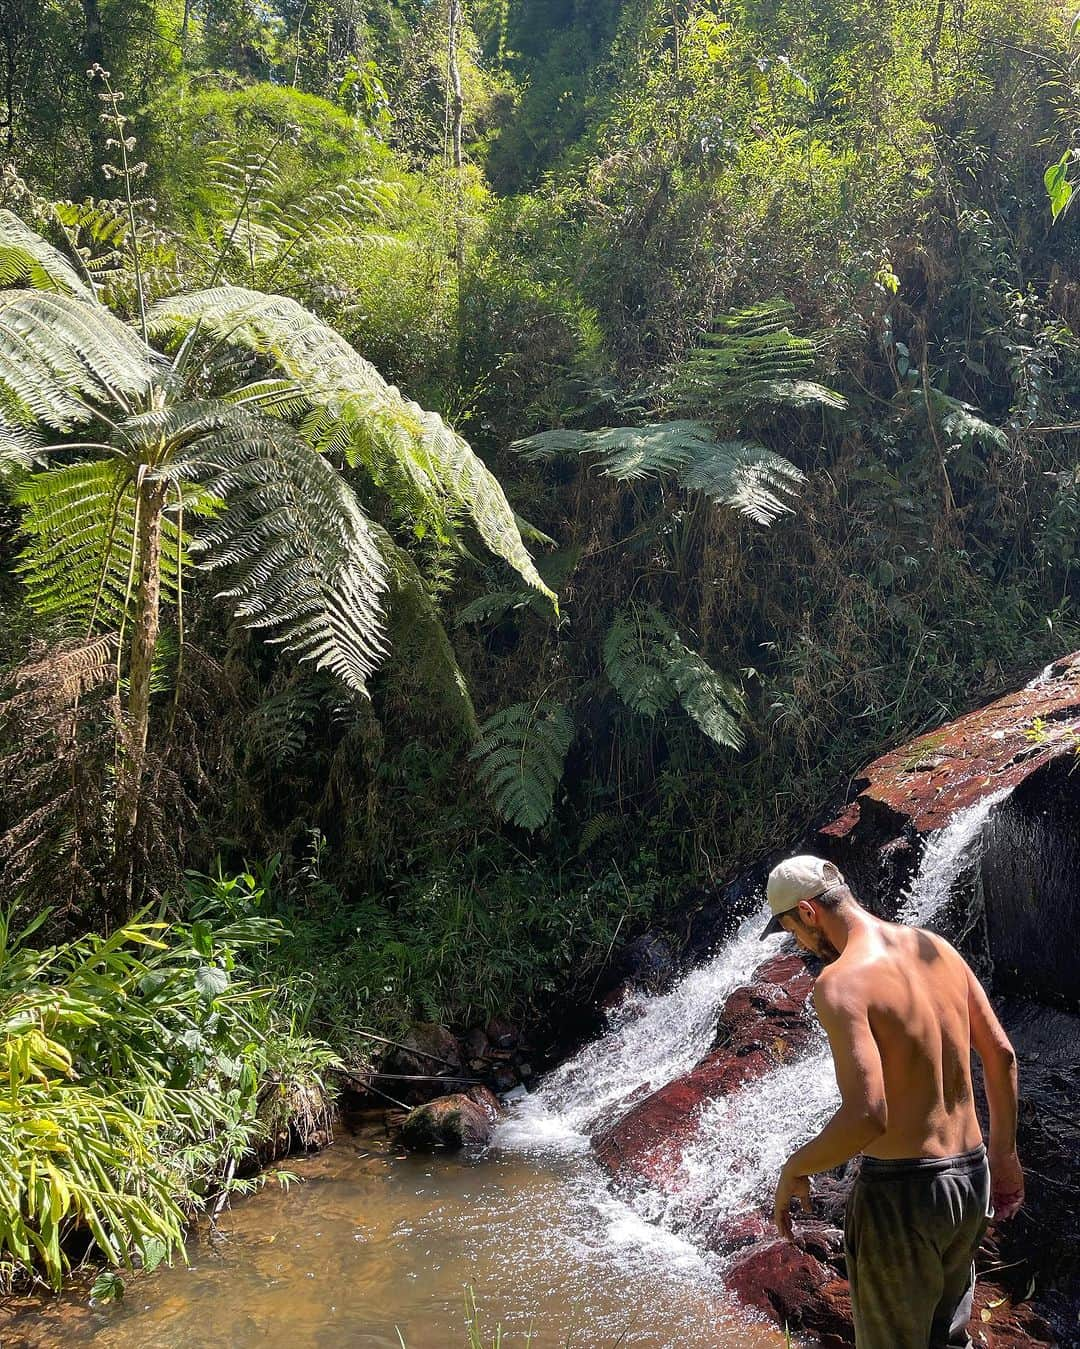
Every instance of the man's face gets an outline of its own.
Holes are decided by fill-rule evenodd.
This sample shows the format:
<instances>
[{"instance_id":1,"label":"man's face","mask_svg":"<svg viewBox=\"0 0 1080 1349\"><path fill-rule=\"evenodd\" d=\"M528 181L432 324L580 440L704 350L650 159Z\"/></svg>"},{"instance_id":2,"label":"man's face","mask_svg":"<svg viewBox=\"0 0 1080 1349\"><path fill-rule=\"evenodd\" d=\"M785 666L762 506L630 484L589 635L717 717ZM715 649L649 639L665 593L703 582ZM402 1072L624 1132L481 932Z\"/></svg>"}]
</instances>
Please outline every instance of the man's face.
<instances>
[{"instance_id":1,"label":"man's face","mask_svg":"<svg viewBox=\"0 0 1080 1349\"><path fill-rule=\"evenodd\" d=\"M831 963L837 959L840 953L825 935L821 927L817 908L809 901L804 901L799 904L798 908L781 916L780 921L785 930L793 935L801 947L820 958L824 963Z\"/></svg>"}]
</instances>

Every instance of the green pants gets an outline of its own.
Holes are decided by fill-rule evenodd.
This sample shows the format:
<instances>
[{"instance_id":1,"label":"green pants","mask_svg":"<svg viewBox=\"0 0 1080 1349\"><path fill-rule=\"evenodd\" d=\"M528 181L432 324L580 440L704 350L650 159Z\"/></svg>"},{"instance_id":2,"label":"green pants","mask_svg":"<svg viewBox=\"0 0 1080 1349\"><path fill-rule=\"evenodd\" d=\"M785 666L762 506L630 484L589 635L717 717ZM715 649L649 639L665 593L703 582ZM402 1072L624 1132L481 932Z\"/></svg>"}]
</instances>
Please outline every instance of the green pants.
<instances>
[{"instance_id":1,"label":"green pants","mask_svg":"<svg viewBox=\"0 0 1080 1349\"><path fill-rule=\"evenodd\" d=\"M885 1161L865 1157L848 1199L845 1218L845 1248L857 1349L971 1349L967 1330L974 1289L974 1258L991 1215L989 1170L983 1145L970 1152L944 1159L909 1159Z\"/></svg>"}]
</instances>

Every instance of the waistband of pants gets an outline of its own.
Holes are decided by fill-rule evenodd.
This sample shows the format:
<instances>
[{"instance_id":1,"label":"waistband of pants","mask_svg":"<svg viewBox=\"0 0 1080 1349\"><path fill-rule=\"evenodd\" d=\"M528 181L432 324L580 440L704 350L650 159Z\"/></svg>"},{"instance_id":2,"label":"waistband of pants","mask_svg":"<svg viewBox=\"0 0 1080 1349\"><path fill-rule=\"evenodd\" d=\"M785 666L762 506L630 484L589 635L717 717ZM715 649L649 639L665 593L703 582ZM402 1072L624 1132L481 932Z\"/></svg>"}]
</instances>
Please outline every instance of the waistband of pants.
<instances>
[{"instance_id":1,"label":"waistband of pants","mask_svg":"<svg viewBox=\"0 0 1080 1349\"><path fill-rule=\"evenodd\" d=\"M971 1174L980 1171L986 1164L986 1145L980 1144L975 1148L961 1154L946 1157L883 1159L862 1155L858 1179L865 1181L892 1179L909 1175L932 1176L948 1173L953 1174Z\"/></svg>"}]
</instances>

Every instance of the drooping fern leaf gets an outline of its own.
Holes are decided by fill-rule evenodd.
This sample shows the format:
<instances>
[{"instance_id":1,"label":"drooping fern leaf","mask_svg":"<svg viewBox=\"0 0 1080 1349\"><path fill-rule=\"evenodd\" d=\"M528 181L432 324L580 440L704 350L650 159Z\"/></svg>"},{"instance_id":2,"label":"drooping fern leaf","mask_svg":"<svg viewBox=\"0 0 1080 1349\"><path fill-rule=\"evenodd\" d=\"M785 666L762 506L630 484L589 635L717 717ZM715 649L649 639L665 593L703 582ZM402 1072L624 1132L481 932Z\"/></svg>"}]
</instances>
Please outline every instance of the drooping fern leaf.
<instances>
[{"instance_id":1,"label":"drooping fern leaf","mask_svg":"<svg viewBox=\"0 0 1080 1349\"><path fill-rule=\"evenodd\" d=\"M365 693L367 678L385 654L380 597L386 588L386 568L371 524L345 480L288 425L223 405L214 423L182 449L158 472L174 481L195 481L225 504L199 533L190 550L204 554L207 570L224 570L226 584L220 592L247 627L275 630L272 639L300 658L332 671L352 689Z\"/></svg>"},{"instance_id":2,"label":"drooping fern leaf","mask_svg":"<svg viewBox=\"0 0 1080 1349\"><path fill-rule=\"evenodd\" d=\"M316 448L341 448L353 462L364 462L377 480L390 478L412 497L413 506L426 508L451 531L455 515L469 519L489 549L509 563L531 586L555 599L535 568L501 486L468 444L436 414L403 397L333 329L291 299L235 287L221 287L159 302L151 313L151 326L158 333L184 333L198 323L207 334L250 349L273 360L286 375L300 383L316 411L305 429Z\"/></svg>"},{"instance_id":3,"label":"drooping fern leaf","mask_svg":"<svg viewBox=\"0 0 1080 1349\"><path fill-rule=\"evenodd\" d=\"M157 380L167 375L165 362L141 342L136 333L102 306L57 293L15 290L0 292L0 382L10 420L41 423L60 432L92 420L99 405L130 410L137 400L146 398Z\"/></svg>"},{"instance_id":4,"label":"drooping fern leaf","mask_svg":"<svg viewBox=\"0 0 1080 1349\"><path fill-rule=\"evenodd\" d=\"M480 780L504 819L530 831L539 828L550 818L554 802L554 795L562 776L565 759L574 735L574 728L570 716L561 704L541 700L535 703L518 703L503 709L481 724L479 740L470 753Z\"/></svg>"},{"instance_id":5,"label":"drooping fern leaf","mask_svg":"<svg viewBox=\"0 0 1080 1349\"><path fill-rule=\"evenodd\" d=\"M723 748L740 749L745 741L740 723L745 715L745 703L737 684L714 671L701 655L688 647L668 620L654 605L628 604L619 609L604 640L602 651L605 671L617 693L631 710L653 718L677 701L708 737Z\"/></svg>"},{"instance_id":6,"label":"drooping fern leaf","mask_svg":"<svg viewBox=\"0 0 1080 1349\"><path fill-rule=\"evenodd\" d=\"M673 703L676 691L669 674L670 658L666 643L671 629L658 623L659 615L653 607L630 604L618 610L602 644L602 655L605 671L617 693L631 710L652 718Z\"/></svg>"},{"instance_id":7,"label":"drooping fern leaf","mask_svg":"<svg viewBox=\"0 0 1080 1349\"><path fill-rule=\"evenodd\" d=\"M745 440L719 440L706 422L680 420L633 427L616 427L593 431L557 429L520 440L513 445L531 459L547 459L565 452L599 454L601 472L620 481L636 481L673 472L684 489L704 492L713 502L735 510L763 524L771 523L778 515L791 510L790 500L804 479L804 474L786 459L756 442Z\"/></svg>"},{"instance_id":8,"label":"drooping fern leaf","mask_svg":"<svg viewBox=\"0 0 1080 1349\"><path fill-rule=\"evenodd\" d=\"M0 209L0 287L26 285L37 291L56 292L84 300L93 300L92 291L69 260L9 210Z\"/></svg>"},{"instance_id":9,"label":"drooping fern leaf","mask_svg":"<svg viewBox=\"0 0 1080 1349\"><path fill-rule=\"evenodd\" d=\"M779 515L793 511L791 501L805 480L804 473L784 457L753 441L734 440L714 443L709 453L704 453L683 472L680 482L689 491L700 491L716 504L732 509L762 525L770 525Z\"/></svg>"},{"instance_id":10,"label":"drooping fern leaf","mask_svg":"<svg viewBox=\"0 0 1080 1349\"><path fill-rule=\"evenodd\" d=\"M1005 432L979 416L976 409L935 389L930 389L929 393L932 407L941 429L950 444L965 446L974 442L989 448L1008 450L1009 442Z\"/></svg>"},{"instance_id":11,"label":"drooping fern leaf","mask_svg":"<svg viewBox=\"0 0 1080 1349\"><path fill-rule=\"evenodd\" d=\"M670 645L671 661L668 671L682 707L708 738L721 747L739 751L746 740L741 725L746 709L742 693L736 684L713 670L700 654L690 649L677 637Z\"/></svg>"}]
</instances>

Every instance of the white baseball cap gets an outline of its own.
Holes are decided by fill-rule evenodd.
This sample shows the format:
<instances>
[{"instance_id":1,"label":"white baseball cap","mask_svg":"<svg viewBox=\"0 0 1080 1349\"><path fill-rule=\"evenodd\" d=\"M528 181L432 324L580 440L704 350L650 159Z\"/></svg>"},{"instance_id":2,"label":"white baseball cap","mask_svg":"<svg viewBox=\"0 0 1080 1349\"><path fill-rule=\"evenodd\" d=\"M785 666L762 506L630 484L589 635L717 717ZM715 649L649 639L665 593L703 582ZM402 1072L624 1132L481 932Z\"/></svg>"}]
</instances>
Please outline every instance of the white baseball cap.
<instances>
[{"instance_id":1,"label":"white baseball cap","mask_svg":"<svg viewBox=\"0 0 1080 1349\"><path fill-rule=\"evenodd\" d=\"M761 939L784 930L779 920L782 915L796 908L800 900L816 898L827 891L845 883L843 875L834 863L812 855L798 855L787 859L773 868L768 877L766 895L772 916L761 935Z\"/></svg>"}]
</instances>

